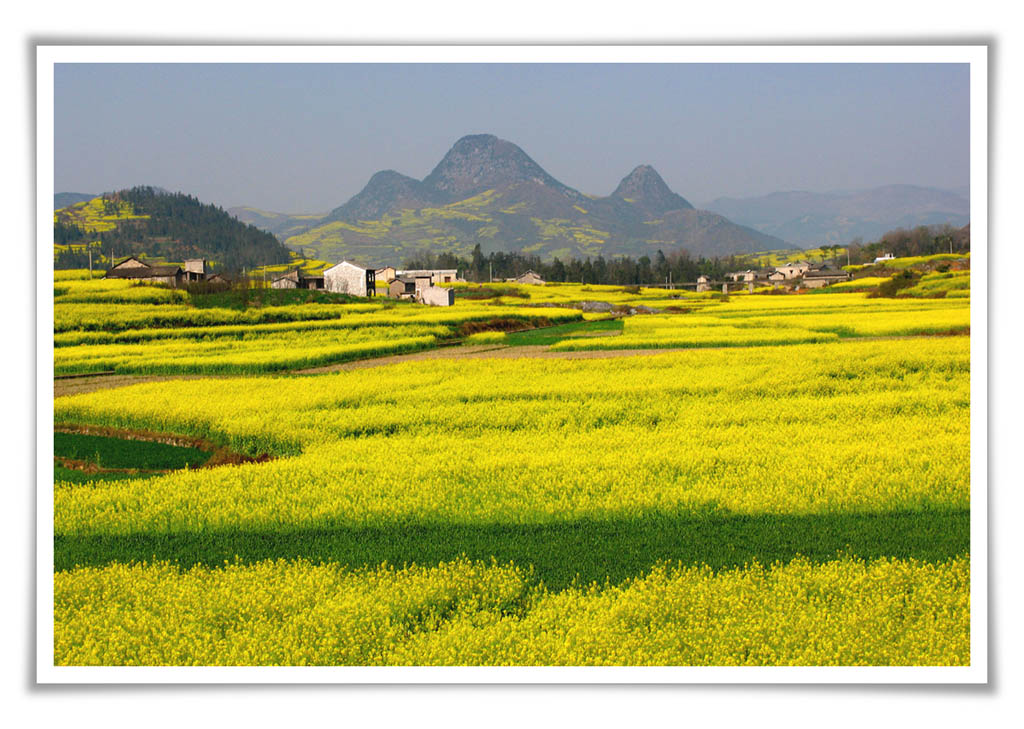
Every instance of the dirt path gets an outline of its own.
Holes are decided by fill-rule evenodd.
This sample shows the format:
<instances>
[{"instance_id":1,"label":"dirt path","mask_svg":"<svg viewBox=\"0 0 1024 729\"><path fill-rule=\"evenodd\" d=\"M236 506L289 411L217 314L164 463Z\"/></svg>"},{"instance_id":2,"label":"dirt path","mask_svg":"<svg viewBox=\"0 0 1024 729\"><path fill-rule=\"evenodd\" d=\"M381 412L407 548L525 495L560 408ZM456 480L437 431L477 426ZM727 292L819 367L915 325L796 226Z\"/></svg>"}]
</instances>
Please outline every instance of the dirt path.
<instances>
[{"instance_id":1,"label":"dirt path","mask_svg":"<svg viewBox=\"0 0 1024 729\"><path fill-rule=\"evenodd\" d=\"M58 397L86 393L98 390L121 387L146 382L153 382L169 380L208 378L212 375L113 375L87 376L54 379L54 398Z\"/></svg>"}]
</instances>

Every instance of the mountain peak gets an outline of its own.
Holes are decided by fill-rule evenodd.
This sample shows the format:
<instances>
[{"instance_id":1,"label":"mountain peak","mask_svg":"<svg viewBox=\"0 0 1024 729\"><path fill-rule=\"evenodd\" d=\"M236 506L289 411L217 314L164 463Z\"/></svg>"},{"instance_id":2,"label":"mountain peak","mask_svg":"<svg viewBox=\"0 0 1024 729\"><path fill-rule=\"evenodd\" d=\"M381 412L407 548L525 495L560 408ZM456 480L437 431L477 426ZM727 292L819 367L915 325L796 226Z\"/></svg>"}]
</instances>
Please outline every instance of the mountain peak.
<instances>
[{"instance_id":1,"label":"mountain peak","mask_svg":"<svg viewBox=\"0 0 1024 729\"><path fill-rule=\"evenodd\" d=\"M452 199L465 199L489 189L504 188L520 183L530 181L578 196L579 194L557 181L547 173L520 148L514 144L490 134L475 134L462 137L456 142L430 174L423 181L424 185Z\"/></svg>"},{"instance_id":2,"label":"mountain peak","mask_svg":"<svg viewBox=\"0 0 1024 729\"><path fill-rule=\"evenodd\" d=\"M385 170L374 173L363 190L343 205L333 210L325 219L329 221L342 220L353 222L376 219L386 213L403 208L421 208L438 202L438 194L427 187L420 181L392 170Z\"/></svg>"},{"instance_id":3,"label":"mountain peak","mask_svg":"<svg viewBox=\"0 0 1024 729\"><path fill-rule=\"evenodd\" d=\"M643 164L638 166L622 180L612 195L613 198L627 200L640 205L646 210L654 214L659 214L676 209L693 209L692 205L686 200L672 191L653 167L649 165Z\"/></svg>"}]
</instances>

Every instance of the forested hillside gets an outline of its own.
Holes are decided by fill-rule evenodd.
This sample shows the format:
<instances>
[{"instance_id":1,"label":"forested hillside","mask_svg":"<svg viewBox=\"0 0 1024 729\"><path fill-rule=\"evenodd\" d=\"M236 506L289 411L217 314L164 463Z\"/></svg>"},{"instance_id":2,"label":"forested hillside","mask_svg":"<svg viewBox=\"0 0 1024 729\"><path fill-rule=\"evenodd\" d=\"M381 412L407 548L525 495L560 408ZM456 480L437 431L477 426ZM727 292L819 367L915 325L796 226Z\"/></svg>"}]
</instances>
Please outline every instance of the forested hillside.
<instances>
[{"instance_id":1,"label":"forested hillside","mask_svg":"<svg viewBox=\"0 0 1024 729\"><path fill-rule=\"evenodd\" d=\"M235 219L218 206L203 203L190 195L159 191L151 187L136 187L99 197L54 211L55 267L72 268L88 265L84 244L92 243L105 256L119 257L142 254L171 261L202 257L214 262L224 271L289 261L288 249L272 235Z\"/></svg>"}]
</instances>

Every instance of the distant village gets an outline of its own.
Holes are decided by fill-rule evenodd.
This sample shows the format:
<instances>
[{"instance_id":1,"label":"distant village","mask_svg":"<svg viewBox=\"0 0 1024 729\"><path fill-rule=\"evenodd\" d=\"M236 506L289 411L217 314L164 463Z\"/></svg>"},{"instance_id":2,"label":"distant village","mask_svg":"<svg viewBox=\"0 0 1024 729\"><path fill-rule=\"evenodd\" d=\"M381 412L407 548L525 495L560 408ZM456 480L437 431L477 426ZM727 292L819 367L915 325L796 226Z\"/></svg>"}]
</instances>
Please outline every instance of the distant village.
<instances>
[{"instance_id":1,"label":"distant village","mask_svg":"<svg viewBox=\"0 0 1024 729\"><path fill-rule=\"evenodd\" d=\"M851 276L847 271L823 264L813 264L805 260L800 260L783 264L775 267L756 270L749 269L725 274L726 281L721 282L723 292L728 292L730 282L737 283L746 283L751 292L758 285L772 285L776 287L784 286L788 288L821 288L837 282L850 280ZM700 276L697 281L697 292L711 291L716 282L712 282L708 276ZM892 255L875 259L875 263L892 258Z\"/></svg>"},{"instance_id":2,"label":"distant village","mask_svg":"<svg viewBox=\"0 0 1024 729\"><path fill-rule=\"evenodd\" d=\"M268 283L272 288L320 290L364 297L377 295L377 281L387 283L387 297L433 306L451 306L454 302L454 290L438 284L463 282L456 269L397 269L393 267L370 268L345 260L314 275L295 269L274 275ZM771 268L731 272L725 275L726 281L714 282L707 276L700 276L696 283L696 292L707 292L720 285L726 294L732 284L746 284L751 292L757 285L793 288L819 288L850 279L850 274L840 269L800 260ZM106 272L105 278L135 280L164 284L175 288L202 281L212 287L228 287L231 282L221 274L210 272L207 259L188 259L181 265L150 265L133 256L119 262ZM533 270L503 282L524 285L543 285L547 282ZM887 255L875 259L875 263L883 262L893 256ZM694 284L669 284L675 288Z\"/></svg>"}]
</instances>

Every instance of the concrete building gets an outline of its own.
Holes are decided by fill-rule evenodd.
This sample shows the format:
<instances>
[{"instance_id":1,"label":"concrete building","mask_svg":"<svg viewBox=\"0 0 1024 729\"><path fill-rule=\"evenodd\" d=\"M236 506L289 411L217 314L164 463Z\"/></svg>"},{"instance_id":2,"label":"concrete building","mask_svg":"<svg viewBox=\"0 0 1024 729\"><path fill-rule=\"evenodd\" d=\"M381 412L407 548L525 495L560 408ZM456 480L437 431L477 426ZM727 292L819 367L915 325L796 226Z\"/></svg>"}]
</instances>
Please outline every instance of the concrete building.
<instances>
[{"instance_id":1,"label":"concrete building","mask_svg":"<svg viewBox=\"0 0 1024 729\"><path fill-rule=\"evenodd\" d=\"M705 275L698 276L696 290L698 293L705 292L709 292L711 289L710 281L709 277Z\"/></svg>"},{"instance_id":2,"label":"concrete building","mask_svg":"<svg viewBox=\"0 0 1024 729\"><path fill-rule=\"evenodd\" d=\"M336 293L343 293L358 296L374 296L376 292L376 274L374 269L369 269L348 261L343 261L323 271L326 290Z\"/></svg>"},{"instance_id":3,"label":"concrete building","mask_svg":"<svg viewBox=\"0 0 1024 729\"><path fill-rule=\"evenodd\" d=\"M417 300L423 304L433 306L452 306L454 303L454 291L450 288L434 286L429 286L417 291Z\"/></svg>"}]
</instances>

